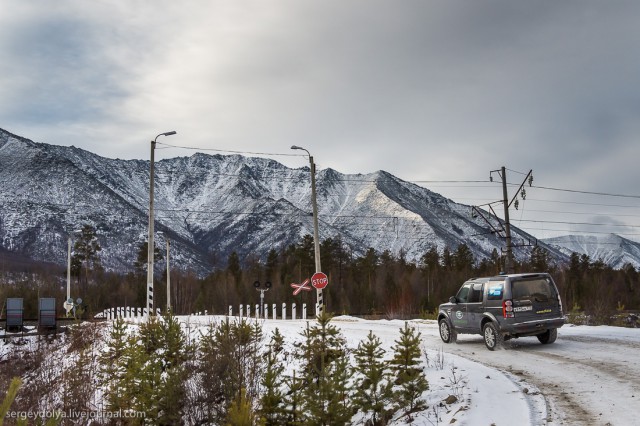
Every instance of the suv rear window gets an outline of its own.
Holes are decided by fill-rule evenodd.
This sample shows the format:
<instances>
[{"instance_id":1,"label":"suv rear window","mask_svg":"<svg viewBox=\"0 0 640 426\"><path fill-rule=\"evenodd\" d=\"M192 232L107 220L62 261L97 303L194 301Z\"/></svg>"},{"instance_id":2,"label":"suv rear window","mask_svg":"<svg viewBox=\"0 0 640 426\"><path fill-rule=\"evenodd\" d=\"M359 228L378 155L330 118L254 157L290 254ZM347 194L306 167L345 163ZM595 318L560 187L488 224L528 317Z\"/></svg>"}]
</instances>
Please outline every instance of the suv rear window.
<instances>
[{"instance_id":1,"label":"suv rear window","mask_svg":"<svg viewBox=\"0 0 640 426\"><path fill-rule=\"evenodd\" d=\"M553 285L548 279L542 278L536 278L528 279L517 280L512 282L512 294L513 300L527 300L541 302L547 302L557 297Z\"/></svg>"}]
</instances>

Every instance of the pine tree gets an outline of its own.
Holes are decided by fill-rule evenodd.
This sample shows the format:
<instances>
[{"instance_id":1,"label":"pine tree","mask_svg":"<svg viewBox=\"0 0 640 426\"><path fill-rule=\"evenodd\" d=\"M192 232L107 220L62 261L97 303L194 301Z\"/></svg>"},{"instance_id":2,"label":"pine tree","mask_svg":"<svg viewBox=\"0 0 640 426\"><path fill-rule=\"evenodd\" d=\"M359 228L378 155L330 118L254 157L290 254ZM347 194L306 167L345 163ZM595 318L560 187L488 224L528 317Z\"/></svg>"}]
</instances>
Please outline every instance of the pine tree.
<instances>
[{"instance_id":1,"label":"pine tree","mask_svg":"<svg viewBox=\"0 0 640 426\"><path fill-rule=\"evenodd\" d=\"M3 424L5 417L14 401L17 395L19 389L22 383L21 379L18 377L14 377L11 381L3 400L0 406L0 426Z\"/></svg>"},{"instance_id":2,"label":"pine tree","mask_svg":"<svg viewBox=\"0 0 640 426\"><path fill-rule=\"evenodd\" d=\"M549 252L545 249L539 246L533 246L530 257L531 272L547 272L549 269Z\"/></svg>"},{"instance_id":3,"label":"pine tree","mask_svg":"<svg viewBox=\"0 0 640 426\"><path fill-rule=\"evenodd\" d=\"M161 366L162 372L160 387L156 388L155 396L158 406L158 423L168 425L179 424L183 414L186 396L185 384L188 377L187 365L190 350L187 345L185 336L176 317L166 313L161 324L160 345L161 349L156 355Z\"/></svg>"},{"instance_id":4,"label":"pine tree","mask_svg":"<svg viewBox=\"0 0 640 426\"><path fill-rule=\"evenodd\" d=\"M147 419L157 419L159 410L156 393L162 384L162 364L157 354L160 348L162 330L157 317L151 317L149 321L141 324L139 334L130 337L126 355L127 361L127 372L125 380L126 396L131 402L133 410L145 413Z\"/></svg>"},{"instance_id":5,"label":"pine tree","mask_svg":"<svg viewBox=\"0 0 640 426\"><path fill-rule=\"evenodd\" d=\"M394 355L390 362L395 378L394 399L396 403L396 409L404 409L404 414L407 415L408 420L412 420L412 414L427 408L425 400L421 398L423 393L429 389L429 385L421 365L420 333L416 333L415 328L405 323L404 329L400 329L400 336L393 347Z\"/></svg>"},{"instance_id":6,"label":"pine tree","mask_svg":"<svg viewBox=\"0 0 640 426\"><path fill-rule=\"evenodd\" d=\"M70 410L85 411L90 410L90 402L93 391L92 374L92 358L89 350L84 348L79 351L76 359L71 358L71 364L66 367L62 372L61 395L63 404L62 409L65 412Z\"/></svg>"},{"instance_id":7,"label":"pine tree","mask_svg":"<svg viewBox=\"0 0 640 426\"><path fill-rule=\"evenodd\" d=\"M389 414L389 407L393 401L393 384L390 379L390 374L386 363L383 359L385 353L379 338L370 331L366 339L360 342L357 348L354 352L355 364L354 372L359 376L355 384L354 403L360 410L369 415L372 425L385 425Z\"/></svg>"},{"instance_id":8,"label":"pine tree","mask_svg":"<svg viewBox=\"0 0 640 426\"><path fill-rule=\"evenodd\" d=\"M22 384L20 377L14 377L11 381L0 407L0 426L3 426L7 414L13 403ZM60 424L62 420L53 416L44 421L44 426L55 426ZM15 426L27 426L28 416L19 416L15 422Z\"/></svg>"},{"instance_id":9,"label":"pine tree","mask_svg":"<svg viewBox=\"0 0 640 426\"><path fill-rule=\"evenodd\" d=\"M106 409L110 412L118 412L119 410L126 409L128 405L124 397L123 382L126 372L126 363L125 354L127 346L127 327L123 318L119 318L114 321L105 350L100 356L99 361L101 377L100 382L104 390L103 399L106 403Z\"/></svg>"},{"instance_id":10,"label":"pine tree","mask_svg":"<svg viewBox=\"0 0 640 426\"><path fill-rule=\"evenodd\" d=\"M453 255L453 259L454 265L456 270L461 271L468 271L472 269L474 264L474 258L473 254L467 244L461 243L457 248Z\"/></svg>"},{"instance_id":11,"label":"pine tree","mask_svg":"<svg viewBox=\"0 0 640 426\"><path fill-rule=\"evenodd\" d=\"M267 365L261 382L262 388L259 413L265 426L276 426L284 424L286 419L284 381L284 367L279 354L282 350L283 344L283 337L280 333L278 327L273 332L266 355L266 359Z\"/></svg>"},{"instance_id":12,"label":"pine tree","mask_svg":"<svg viewBox=\"0 0 640 426\"><path fill-rule=\"evenodd\" d=\"M110 349L101 359L104 384L107 384L106 397L109 410L132 410L145 413L146 418L160 425L178 424L181 420L185 400L186 362L188 358L188 349L185 343L185 338L175 317L167 316L161 322L157 317L153 317L147 322L141 324L139 332L125 338L126 328L122 321L115 321L111 336ZM108 374L113 374L111 380Z\"/></svg>"},{"instance_id":13,"label":"pine tree","mask_svg":"<svg viewBox=\"0 0 640 426\"><path fill-rule=\"evenodd\" d=\"M146 271L148 263L148 242L146 241L139 245L138 250L137 258L133 265L135 270L138 274L142 274ZM158 247L154 247L154 262L158 262L163 259L163 253Z\"/></svg>"},{"instance_id":14,"label":"pine tree","mask_svg":"<svg viewBox=\"0 0 640 426\"><path fill-rule=\"evenodd\" d=\"M256 421L255 414L253 413L251 399L248 399L244 387L237 398L233 400L229 408L227 416L227 426L253 426Z\"/></svg>"},{"instance_id":15,"label":"pine tree","mask_svg":"<svg viewBox=\"0 0 640 426\"><path fill-rule=\"evenodd\" d=\"M74 253L71 259L71 273L78 278L78 282L80 282L81 272L82 267L84 263L85 275L85 286L88 285L89 269L101 270L102 268L99 256L98 255L102 249L98 242L96 235L95 228L89 224L85 224L82 228L81 233L74 245Z\"/></svg>"},{"instance_id":16,"label":"pine tree","mask_svg":"<svg viewBox=\"0 0 640 426\"><path fill-rule=\"evenodd\" d=\"M349 359L346 350L342 355L336 359L327 367L325 376L326 380L318 382L318 388L319 394L325 398L326 404L320 403L314 405L324 411L317 412L316 418L320 420L319 424L326 425L348 425L354 413L352 400L351 397L352 389L349 382L350 376Z\"/></svg>"},{"instance_id":17,"label":"pine tree","mask_svg":"<svg viewBox=\"0 0 640 426\"><path fill-rule=\"evenodd\" d=\"M306 424L329 425L342 425L347 424L353 415L350 397L351 389L349 383L348 356L346 348L346 341L337 328L330 323L331 316L324 313L318 317L318 324L303 331L304 343L299 346L297 356L301 360L304 386L304 411Z\"/></svg>"},{"instance_id":18,"label":"pine tree","mask_svg":"<svg viewBox=\"0 0 640 426\"><path fill-rule=\"evenodd\" d=\"M227 420L228 411L233 401L239 399L243 388L248 399L255 400L258 396L261 371L263 360L259 350L262 337L262 331L259 324L252 325L246 321L242 320L236 322L224 321L217 325L212 325L208 334L200 339L199 350L200 356L198 365L197 380L201 393L200 399L206 422L221 424Z\"/></svg>"},{"instance_id":19,"label":"pine tree","mask_svg":"<svg viewBox=\"0 0 640 426\"><path fill-rule=\"evenodd\" d=\"M285 402L286 406L285 411L285 416L286 420L284 424L288 426L301 426L305 424L305 417L304 413L305 403L305 395L303 391L305 387L305 381L299 377L296 377L295 370L292 376L286 380L289 389L285 397Z\"/></svg>"}]
</instances>

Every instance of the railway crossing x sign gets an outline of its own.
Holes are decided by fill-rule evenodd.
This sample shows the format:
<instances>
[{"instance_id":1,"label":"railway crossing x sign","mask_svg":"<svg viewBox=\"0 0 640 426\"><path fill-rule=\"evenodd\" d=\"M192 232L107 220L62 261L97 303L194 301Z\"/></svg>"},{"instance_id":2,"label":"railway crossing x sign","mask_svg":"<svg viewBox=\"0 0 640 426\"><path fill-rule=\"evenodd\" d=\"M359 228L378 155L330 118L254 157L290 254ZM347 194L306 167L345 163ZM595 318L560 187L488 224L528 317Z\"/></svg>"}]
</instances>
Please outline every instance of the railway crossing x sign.
<instances>
[{"instance_id":1,"label":"railway crossing x sign","mask_svg":"<svg viewBox=\"0 0 640 426\"><path fill-rule=\"evenodd\" d=\"M290 284L293 289L294 287L293 295L297 295L301 290L310 291L311 289L312 288L308 286L309 282L309 279L306 279L303 283L299 284L293 283Z\"/></svg>"}]
</instances>

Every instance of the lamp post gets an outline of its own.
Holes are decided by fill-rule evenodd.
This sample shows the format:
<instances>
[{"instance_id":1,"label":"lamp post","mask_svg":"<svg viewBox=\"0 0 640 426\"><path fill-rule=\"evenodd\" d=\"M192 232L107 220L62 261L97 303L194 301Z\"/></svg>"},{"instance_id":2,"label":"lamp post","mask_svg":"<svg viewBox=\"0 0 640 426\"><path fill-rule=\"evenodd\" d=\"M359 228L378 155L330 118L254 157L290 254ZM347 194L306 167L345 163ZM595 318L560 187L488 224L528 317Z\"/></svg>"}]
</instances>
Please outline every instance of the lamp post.
<instances>
[{"instance_id":1,"label":"lamp post","mask_svg":"<svg viewBox=\"0 0 640 426\"><path fill-rule=\"evenodd\" d=\"M314 230L314 252L316 273L321 272L320 247L319 237L318 216L317 205L315 171L315 165L313 157L305 148L294 145L290 149L297 150L302 150L306 152L308 156L310 164L312 199L313 220ZM324 307L322 289L317 289L317 295L318 313L321 314L324 312Z\"/></svg>"},{"instance_id":2,"label":"lamp post","mask_svg":"<svg viewBox=\"0 0 640 426\"><path fill-rule=\"evenodd\" d=\"M154 153L158 137L175 135L177 131L170 131L157 135L156 138L151 142L150 161L150 178L149 201L149 213L148 236L148 251L147 274L147 303L146 316L151 317L153 310L153 277L154 273L153 269L154 247Z\"/></svg>"}]
</instances>

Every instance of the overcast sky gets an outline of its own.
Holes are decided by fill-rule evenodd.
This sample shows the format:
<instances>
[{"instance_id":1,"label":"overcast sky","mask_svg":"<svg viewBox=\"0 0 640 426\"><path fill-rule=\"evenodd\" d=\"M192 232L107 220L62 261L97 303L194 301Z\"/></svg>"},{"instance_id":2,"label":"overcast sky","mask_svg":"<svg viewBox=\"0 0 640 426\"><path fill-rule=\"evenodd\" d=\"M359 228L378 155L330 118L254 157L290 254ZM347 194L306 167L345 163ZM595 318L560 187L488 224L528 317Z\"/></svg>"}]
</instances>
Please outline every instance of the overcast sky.
<instances>
[{"instance_id":1,"label":"overcast sky","mask_svg":"<svg viewBox=\"0 0 640 426\"><path fill-rule=\"evenodd\" d=\"M534 171L534 185L633 196L615 197L531 188L520 210L512 214L513 223L541 237L584 231L615 232L632 239L640 240L640 140L640 1L521 1L349 0L173 0L47 1L1 0L0 11L0 127L33 140L58 145L73 145L110 158L149 159L149 141L161 132L176 130L178 134L160 142L199 148L289 154L291 144L302 145L313 154L320 169L330 167L347 174L385 170L407 181L443 181L488 180L489 172L502 166L518 172ZM464 204L479 204L500 199L503 193L497 184L427 182L422 185ZM166 149L157 152L157 158L192 155L194 150ZM277 156L277 160L295 168L306 165L303 157ZM519 184L525 176L508 171L509 182ZM626 226L587 225L583 223L622 225Z\"/></svg>"}]
</instances>

